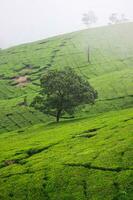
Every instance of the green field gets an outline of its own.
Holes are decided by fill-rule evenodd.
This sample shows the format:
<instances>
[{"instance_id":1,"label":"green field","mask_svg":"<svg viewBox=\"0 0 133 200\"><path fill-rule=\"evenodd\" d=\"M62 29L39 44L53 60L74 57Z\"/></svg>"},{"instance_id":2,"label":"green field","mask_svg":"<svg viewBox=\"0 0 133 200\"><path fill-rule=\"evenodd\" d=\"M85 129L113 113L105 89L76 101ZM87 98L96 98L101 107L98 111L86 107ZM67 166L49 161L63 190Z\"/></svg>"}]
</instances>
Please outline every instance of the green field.
<instances>
[{"instance_id":1,"label":"green field","mask_svg":"<svg viewBox=\"0 0 133 200\"><path fill-rule=\"evenodd\" d=\"M64 35L14 47L0 51L0 200L86 200L133 200L133 131L133 111L132 107L133 103L133 44L132 40L133 30L133 23L127 23L85 30ZM39 90L39 82L41 75L48 69L63 68L70 67L74 68L76 72L87 78L91 84L98 92L98 98L95 105L91 106L86 106L77 112L74 119L63 120L58 124L54 123L54 118L45 115L35 110L29 106L33 98ZM88 61L88 45L90 50L90 64ZM25 96L27 99L27 105L23 104Z\"/></svg>"}]
</instances>

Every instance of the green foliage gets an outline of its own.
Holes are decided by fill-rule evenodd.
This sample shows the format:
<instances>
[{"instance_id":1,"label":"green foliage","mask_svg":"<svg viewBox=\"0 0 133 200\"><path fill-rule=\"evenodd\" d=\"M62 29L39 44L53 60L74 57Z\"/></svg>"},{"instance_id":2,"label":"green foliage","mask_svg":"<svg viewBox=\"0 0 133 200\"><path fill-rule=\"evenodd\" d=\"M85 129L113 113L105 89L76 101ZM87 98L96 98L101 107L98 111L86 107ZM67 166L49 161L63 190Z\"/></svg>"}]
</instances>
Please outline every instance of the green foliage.
<instances>
[{"instance_id":1,"label":"green foliage","mask_svg":"<svg viewBox=\"0 0 133 200\"><path fill-rule=\"evenodd\" d=\"M36 198L38 200L55 200L59 199L64 200L95 200L132 200L133 192L132 184L133 176L133 146L132 148L133 138L132 136L133 132L133 108L123 110L105 113L96 117L81 119L77 119L65 122L61 122L57 125L56 123L35 125L30 128L26 128L21 130L8 133L0 134L0 200L28 200L26 199L32 200Z\"/></svg>"},{"instance_id":2,"label":"green foliage","mask_svg":"<svg viewBox=\"0 0 133 200\"><path fill-rule=\"evenodd\" d=\"M31 105L37 109L45 113L47 113L51 115L56 117L57 122L59 122L59 120L62 114L66 113L71 114L73 114L76 108L81 105L88 104L94 104L95 100L97 97L97 93L84 77L82 77L75 73L75 71L71 68L67 68L63 70L53 70L46 72L41 79L41 88L40 95L36 97L33 101Z\"/></svg>"}]
</instances>

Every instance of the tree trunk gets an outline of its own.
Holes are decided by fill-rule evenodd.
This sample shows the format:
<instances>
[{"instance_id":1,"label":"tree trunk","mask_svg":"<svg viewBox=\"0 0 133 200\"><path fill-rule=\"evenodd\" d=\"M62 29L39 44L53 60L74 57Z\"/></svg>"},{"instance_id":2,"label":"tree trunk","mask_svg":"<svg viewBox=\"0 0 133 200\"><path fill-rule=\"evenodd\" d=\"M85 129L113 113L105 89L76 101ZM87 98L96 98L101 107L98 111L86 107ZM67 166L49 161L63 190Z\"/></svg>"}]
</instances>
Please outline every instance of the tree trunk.
<instances>
[{"instance_id":1,"label":"tree trunk","mask_svg":"<svg viewBox=\"0 0 133 200\"><path fill-rule=\"evenodd\" d=\"M90 64L90 48L88 46L88 61Z\"/></svg>"},{"instance_id":2,"label":"tree trunk","mask_svg":"<svg viewBox=\"0 0 133 200\"><path fill-rule=\"evenodd\" d=\"M61 112L61 110L58 110L57 113L56 118L56 122L59 123Z\"/></svg>"}]
</instances>

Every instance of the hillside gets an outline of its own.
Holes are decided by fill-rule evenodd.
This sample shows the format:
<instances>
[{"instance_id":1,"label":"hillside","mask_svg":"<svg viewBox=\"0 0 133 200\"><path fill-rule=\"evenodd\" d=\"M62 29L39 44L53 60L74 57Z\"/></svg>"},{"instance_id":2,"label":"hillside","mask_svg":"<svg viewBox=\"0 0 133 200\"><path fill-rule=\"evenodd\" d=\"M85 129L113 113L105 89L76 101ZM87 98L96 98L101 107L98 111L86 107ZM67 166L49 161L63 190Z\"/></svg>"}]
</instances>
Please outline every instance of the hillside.
<instances>
[{"instance_id":1,"label":"hillside","mask_svg":"<svg viewBox=\"0 0 133 200\"><path fill-rule=\"evenodd\" d=\"M0 51L0 200L86 200L132 200L133 196L133 146L133 107L133 44L132 40L133 30L133 23L126 23L115 25L85 30L64 35L14 47ZM95 105L86 107L77 112L74 119L64 120L57 125L52 117L49 117L35 110L29 106L33 98L39 90L40 78L43 73L48 69L63 68L68 66L74 68L80 74L86 77L93 86L98 92L98 98ZM90 53L90 62L88 62L88 46Z\"/></svg>"},{"instance_id":2,"label":"hillside","mask_svg":"<svg viewBox=\"0 0 133 200\"><path fill-rule=\"evenodd\" d=\"M26 126L30 126L36 123L40 123L47 120L45 116L43 117L41 113L36 112L23 105L24 96L27 96L28 105L39 88L39 83L40 77L46 69L53 68L62 68L68 66L75 68L77 72L87 77L96 90L98 90L99 96L96 105L92 108L89 107L85 109L87 115L102 112L124 108L131 107L132 104L133 86L132 80L133 76L132 64L133 60L133 45L132 41L133 27L133 23L127 23L118 25L92 29L73 33L29 44L22 45L5 50L0 51L0 123L0 132L4 132L14 130ZM88 45L90 49L90 57L91 63L88 63Z\"/></svg>"}]
</instances>

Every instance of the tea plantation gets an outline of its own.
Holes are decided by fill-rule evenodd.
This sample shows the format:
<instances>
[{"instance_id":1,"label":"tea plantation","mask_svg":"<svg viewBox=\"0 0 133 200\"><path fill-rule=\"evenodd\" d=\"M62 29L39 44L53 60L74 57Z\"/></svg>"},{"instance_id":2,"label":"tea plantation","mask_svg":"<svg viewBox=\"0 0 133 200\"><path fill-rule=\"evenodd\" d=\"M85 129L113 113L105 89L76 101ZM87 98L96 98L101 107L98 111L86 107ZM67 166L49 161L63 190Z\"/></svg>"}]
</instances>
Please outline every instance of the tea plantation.
<instances>
[{"instance_id":1,"label":"tea plantation","mask_svg":"<svg viewBox=\"0 0 133 200\"><path fill-rule=\"evenodd\" d=\"M102 200L133 200L133 107L133 43L132 39L133 33L133 23L125 23L80 31L32 43L21 45L0 51L0 200ZM69 67L75 68L76 72L86 77L93 86L98 92L98 98L94 106L87 106L76 112L74 119L62 119L58 125L54 121L55 119L35 110L29 106L32 100L39 90L40 78L43 73L48 69L59 69ZM89 52L90 61L88 61L88 48Z\"/></svg>"}]
</instances>

